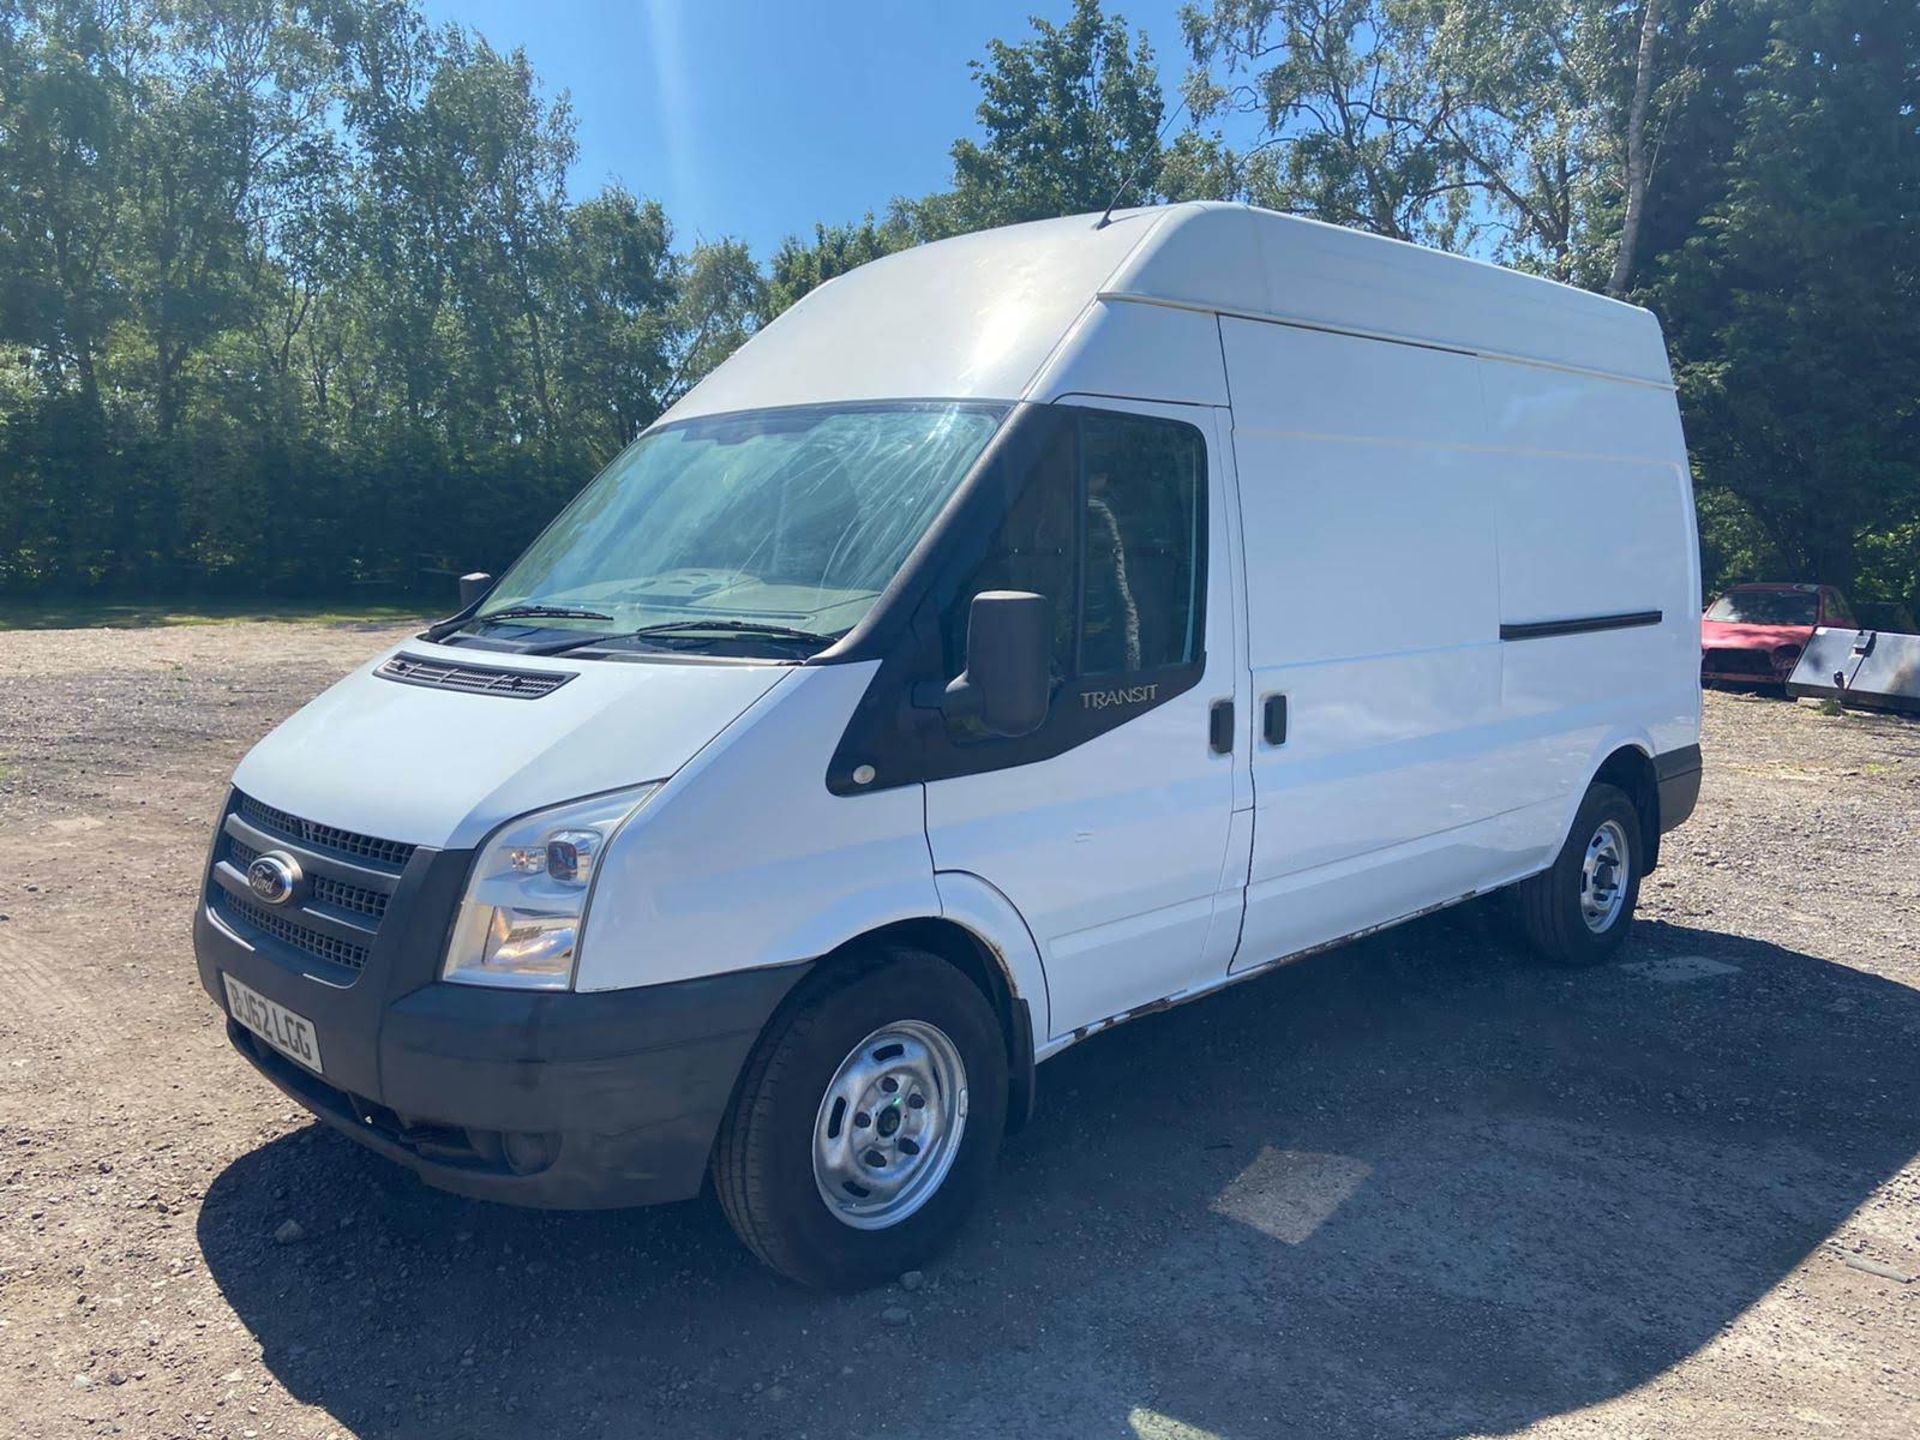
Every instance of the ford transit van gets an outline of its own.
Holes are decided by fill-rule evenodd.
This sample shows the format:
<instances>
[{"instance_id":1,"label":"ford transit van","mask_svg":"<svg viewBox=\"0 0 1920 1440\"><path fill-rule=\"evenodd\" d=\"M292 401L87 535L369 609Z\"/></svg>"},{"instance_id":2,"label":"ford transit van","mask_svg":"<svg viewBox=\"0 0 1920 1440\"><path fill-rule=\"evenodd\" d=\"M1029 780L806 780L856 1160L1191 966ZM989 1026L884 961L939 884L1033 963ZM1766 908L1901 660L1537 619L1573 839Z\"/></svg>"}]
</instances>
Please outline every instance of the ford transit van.
<instances>
[{"instance_id":1,"label":"ford transit van","mask_svg":"<svg viewBox=\"0 0 1920 1440\"><path fill-rule=\"evenodd\" d=\"M1087 1036L1339 942L1505 886L1528 942L1549 962L1590 964L1620 945L1664 832L1687 818L1699 788L1698 560L1688 469L1662 335L1647 311L1470 260L1246 207L1195 204L1036 223L950 240L873 262L820 288L757 335L609 465L478 600L348 675L246 756L216 829L195 927L199 972L242 1056L327 1124L452 1192L523 1205L593 1208L683 1199L711 1184L740 1237L772 1267L810 1285L859 1286L928 1257L984 1189L1003 1138L1034 1113L1037 1065Z\"/></svg>"}]
</instances>

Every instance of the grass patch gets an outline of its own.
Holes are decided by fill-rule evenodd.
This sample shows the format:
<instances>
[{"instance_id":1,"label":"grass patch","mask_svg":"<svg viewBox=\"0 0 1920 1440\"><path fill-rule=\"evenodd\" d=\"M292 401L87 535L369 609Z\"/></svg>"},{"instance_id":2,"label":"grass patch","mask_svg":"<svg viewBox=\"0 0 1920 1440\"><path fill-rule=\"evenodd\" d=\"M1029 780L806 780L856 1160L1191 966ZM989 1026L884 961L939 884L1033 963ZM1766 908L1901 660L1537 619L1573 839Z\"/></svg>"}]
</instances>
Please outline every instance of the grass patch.
<instances>
[{"instance_id":1,"label":"grass patch","mask_svg":"<svg viewBox=\"0 0 1920 1440\"><path fill-rule=\"evenodd\" d=\"M0 631L19 630L109 628L124 629L215 625L260 622L293 622L327 624L405 623L424 619L429 607L419 605L197 601L128 603L76 601L44 603L0 602Z\"/></svg>"},{"instance_id":2,"label":"grass patch","mask_svg":"<svg viewBox=\"0 0 1920 1440\"><path fill-rule=\"evenodd\" d=\"M1821 715L1828 717L1839 717L1843 715L1845 709L1837 698L1828 697L1821 700L1818 708Z\"/></svg>"}]
</instances>

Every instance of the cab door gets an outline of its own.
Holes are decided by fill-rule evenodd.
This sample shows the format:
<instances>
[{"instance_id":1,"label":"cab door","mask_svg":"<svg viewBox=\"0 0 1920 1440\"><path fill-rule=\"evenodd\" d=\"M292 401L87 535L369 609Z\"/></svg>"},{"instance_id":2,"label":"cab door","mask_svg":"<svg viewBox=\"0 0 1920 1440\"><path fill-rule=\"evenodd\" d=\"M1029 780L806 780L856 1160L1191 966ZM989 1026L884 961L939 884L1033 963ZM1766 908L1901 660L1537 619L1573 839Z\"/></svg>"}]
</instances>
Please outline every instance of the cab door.
<instances>
[{"instance_id":1,"label":"cab door","mask_svg":"<svg viewBox=\"0 0 1920 1440\"><path fill-rule=\"evenodd\" d=\"M1073 398L1058 441L1039 462L944 623L957 642L963 637L965 607L984 589L1040 592L1054 601L1054 699L1039 734L1013 739L955 737L956 753L971 753L971 773L952 773L926 783L927 832L936 870L976 874L1003 892L1024 917L1044 958L1053 1038L1224 977L1237 941L1250 831L1248 673L1238 628L1239 537L1220 412L1209 407ZM962 643L950 644L949 673L958 673Z\"/></svg>"}]
</instances>

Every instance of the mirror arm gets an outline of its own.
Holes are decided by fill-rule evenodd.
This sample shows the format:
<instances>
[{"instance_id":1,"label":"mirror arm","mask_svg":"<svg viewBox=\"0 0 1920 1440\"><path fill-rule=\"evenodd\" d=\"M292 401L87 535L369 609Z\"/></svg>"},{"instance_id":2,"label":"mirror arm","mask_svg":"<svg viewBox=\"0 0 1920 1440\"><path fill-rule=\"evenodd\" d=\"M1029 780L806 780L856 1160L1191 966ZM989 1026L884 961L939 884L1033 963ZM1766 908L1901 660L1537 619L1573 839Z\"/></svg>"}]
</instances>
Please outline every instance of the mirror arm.
<instances>
[{"instance_id":1,"label":"mirror arm","mask_svg":"<svg viewBox=\"0 0 1920 1440\"><path fill-rule=\"evenodd\" d=\"M914 708L937 710L949 721L977 716L983 708L983 697L964 672L947 683L936 680L917 682L910 691L910 703Z\"/></svg>"}]
</instances>

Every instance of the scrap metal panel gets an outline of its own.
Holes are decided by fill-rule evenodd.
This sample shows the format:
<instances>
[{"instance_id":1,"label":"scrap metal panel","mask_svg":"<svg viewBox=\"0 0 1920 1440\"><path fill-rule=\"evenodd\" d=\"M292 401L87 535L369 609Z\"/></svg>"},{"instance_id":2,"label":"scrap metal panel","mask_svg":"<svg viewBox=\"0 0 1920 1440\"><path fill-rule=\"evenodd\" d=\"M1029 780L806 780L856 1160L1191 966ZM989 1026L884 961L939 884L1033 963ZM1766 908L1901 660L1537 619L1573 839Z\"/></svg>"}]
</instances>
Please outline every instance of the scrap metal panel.
<instances>
[{"instance_id":1,"label":"scrap metal panel","mask_svg":"<svg viewBox=\"0 0 1920 1440\"><path fill-rule=\"evenodd\" d=\"M1920 714L1920 636L1879 631L1821 627L1815 630L1785 688L1790 696L1838 699L1843 705Z\"/></svg>"}]
</instances>

